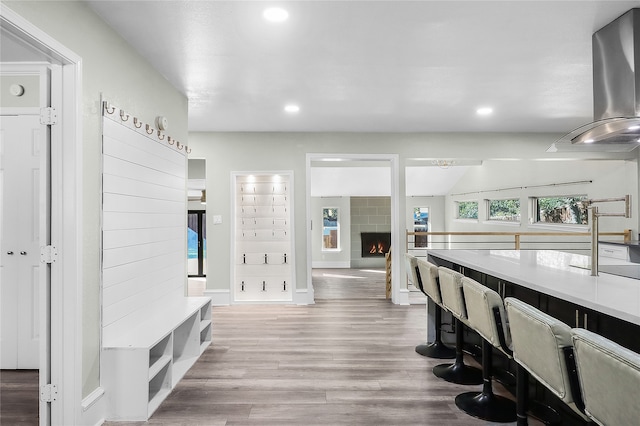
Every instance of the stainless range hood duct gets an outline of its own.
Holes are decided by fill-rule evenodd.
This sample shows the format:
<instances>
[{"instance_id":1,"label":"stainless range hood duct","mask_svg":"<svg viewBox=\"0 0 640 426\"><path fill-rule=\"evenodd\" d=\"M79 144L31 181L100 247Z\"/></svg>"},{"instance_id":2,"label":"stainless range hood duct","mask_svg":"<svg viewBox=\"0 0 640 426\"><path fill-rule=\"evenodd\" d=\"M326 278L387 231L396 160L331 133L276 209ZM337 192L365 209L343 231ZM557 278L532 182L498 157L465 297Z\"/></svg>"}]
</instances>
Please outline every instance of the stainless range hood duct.
<instances>
[{"instance_id":1,"label":"stainless range hood duct","mask_svg":"<svg viewBox=\"0 0 640 426\"><path fill-rule=\"evenodd\" d=\"M594 151L627 152L640 146L640 7L630 10L592 35L593 63L594 122L578 128L554 143L547 151Z\"/></svg>"}]
</instances>

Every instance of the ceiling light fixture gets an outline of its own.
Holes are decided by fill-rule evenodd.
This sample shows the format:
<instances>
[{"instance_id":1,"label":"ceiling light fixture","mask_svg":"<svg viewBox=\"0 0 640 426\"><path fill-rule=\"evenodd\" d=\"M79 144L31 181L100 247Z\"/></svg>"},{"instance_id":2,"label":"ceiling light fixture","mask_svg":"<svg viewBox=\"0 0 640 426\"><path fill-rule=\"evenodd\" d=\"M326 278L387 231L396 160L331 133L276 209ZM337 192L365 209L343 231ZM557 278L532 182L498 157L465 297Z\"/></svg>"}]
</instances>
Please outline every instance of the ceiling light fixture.
<instances>
[{"instance_id":1,"label":"ceiling light fixture","mask_svg":"<svg viewBox=\"0 0 640 426\"><path fill-rule=\"evenodd\" d=\"M636 130L640 129L640 125L635 125L628 127L628 130Z\"/></svg>"},{"instance_id":2,"label":"ceiling light fixture","mask_svg":"<svg viewBox=\"0 0 640 426\"><path fill-rule=\"evenodd\" d=\"M277 23L283 22L287 20L289 15L285 9L279 8L273 7L275 8L269 8L263 11L263 16L267 21Z\"/></svg>"},{"instance_id":3,"label":"ceiling light fixture","mask_svg":"<svg viewBox=\"0 0 640 426\"><path fill-rule=\"evenodd\" d=\"M592 143L596 141L593 139L588 139L583 142L585 143Z\"/></svg>"},{"instance_id":4,"label":"ceiling light fixture","mask_svg":"<svg viewBox=\"0 0 640 426\"><path fill-rule=\"evenodd\" d=\"M493 113L493 108L489 107L481 107L476 110L476 114L484 116L489 115Z\"/></svg>"},{"instance_id":5,"label":"ceiling light fixture","mask_svg":"<svg viewBox=\"0 0 640 426\"><path fill-rule=\"evenodd\" d=\"M432 164L438 167L443 169L447 169L455 164L455 161L451 160L432 160Z\"/></svg>"},{"instance_id":6,"label":"ceiling light fixture","mask_svg":"<svg viewBox=\"0 0 640 426\"><path fill-rule=\"evenodd\" d=\"M293 104L289 104L284 107L285 112L292 114L298 113L300 111L300 107L297 105Z\"/></svg>"}]
</instances>

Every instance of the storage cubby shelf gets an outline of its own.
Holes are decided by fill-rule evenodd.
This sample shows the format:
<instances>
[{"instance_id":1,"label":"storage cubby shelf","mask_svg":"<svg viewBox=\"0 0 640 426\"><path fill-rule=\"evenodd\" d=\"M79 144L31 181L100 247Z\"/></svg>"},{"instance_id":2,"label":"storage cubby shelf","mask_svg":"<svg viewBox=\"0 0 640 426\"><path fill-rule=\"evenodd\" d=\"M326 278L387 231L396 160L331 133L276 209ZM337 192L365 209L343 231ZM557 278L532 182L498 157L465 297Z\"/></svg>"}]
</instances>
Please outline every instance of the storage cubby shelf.
<instances>
[{"instance_id":1,"label":"storage cubby shelf","mask_svg":"<svg viewBox=\"0 0 640 426\"><path fill-rule=\"evenodd\" d=\"M146 421L211 343L211 299L207 297L184 297L160 308L156 305L148 310L147 320L131 324L119 333L113 333L103 341L103 384L108 395L107 420Z\"/></svg>"},{"instance_id":2,"label":"storage cubby shelf","mask_svg":"<svg viewBox=\"0 0 640 426\"><path fill-rule=\"evenodd\" d=\"M171 362L171 357L168 355L164 355L159 358L158 358L150 365L149 370L149 380L151 380L159 373L162 368Z\"/></svg>"}]
</instances>

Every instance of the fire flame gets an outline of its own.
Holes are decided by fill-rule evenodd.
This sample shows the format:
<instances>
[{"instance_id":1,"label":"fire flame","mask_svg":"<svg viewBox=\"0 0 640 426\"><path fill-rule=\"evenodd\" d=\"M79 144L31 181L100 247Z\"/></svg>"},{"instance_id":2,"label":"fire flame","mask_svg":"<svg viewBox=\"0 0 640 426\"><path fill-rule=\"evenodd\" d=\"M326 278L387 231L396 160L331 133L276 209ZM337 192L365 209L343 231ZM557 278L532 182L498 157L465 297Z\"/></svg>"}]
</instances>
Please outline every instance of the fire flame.
<instances>
[{"instance_id":1,"label":"fire flame","mask_svg":"<svg viewBox=\"0 0 640 426\"><path fill-rule=\"evenodd\" d=\"M374 254L378 253L380 254L384 254L384 250L383 243L379 242L378 241L377 245L374 243L371 248L369 252L370 254Z\"/></svg>"}]
</instances>

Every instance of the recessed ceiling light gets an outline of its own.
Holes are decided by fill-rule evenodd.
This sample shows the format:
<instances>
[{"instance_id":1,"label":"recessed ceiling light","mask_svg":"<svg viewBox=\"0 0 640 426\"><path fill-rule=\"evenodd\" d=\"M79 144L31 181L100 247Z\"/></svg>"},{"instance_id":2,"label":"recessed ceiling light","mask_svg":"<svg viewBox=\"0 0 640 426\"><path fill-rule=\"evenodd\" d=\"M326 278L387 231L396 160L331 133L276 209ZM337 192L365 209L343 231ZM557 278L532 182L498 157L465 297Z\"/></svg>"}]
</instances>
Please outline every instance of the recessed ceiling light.
<instances>
[{"instance_id":1,"label":"recessed ceiling light","mask_svg":"<svg viewBox=\"0 0 640 426\"><path fill-rule=\"evenodd\" d=\"M493 113L493 108L489 107L481 107L477 109L476 112L479 115L489 115Z\"/></svg>"},{"instance_id":2,"label":"recessed ceiling light","mask_svg":"<svg viewBox=\"0 0 640 426\"><path fill-rule=\"evenodd\" d=\"M593 139L588 139L583 142L585 143L592 143L596 141Z\"/></svg>"},{"instance_id":3,"label":"recessed ceiling light","mask_svg":"<svg viewBox=\"0 0 640 426\"><path fill-rule=\"evenodd\" d=\"M289 13L284 9L275 7L266 9L263 13L263 17L268 21L277 23L282 22L288 19Z\"/></svg>"},{"instance_id":4,"label":"recessed ceiling light","mask_svg":"<svg viewBox=\"0 0 640 426\"><path fill-rule=\"evenodd\" d=\"M628 127L628 130L636 130L640 129L640 125L635 125Z\"/></svg>"},{"instance_id":5,"label":"recessed ceiling light","mask_svg":"<svg viewBox=\"0 0 640 426\"><path fill-rule=\"evenodd\" d=\"M284 107L285 112L292 114L297 113L300 111L300 107L297 105L293 104L289 104Z\"/></svg>"}]
</instances>

